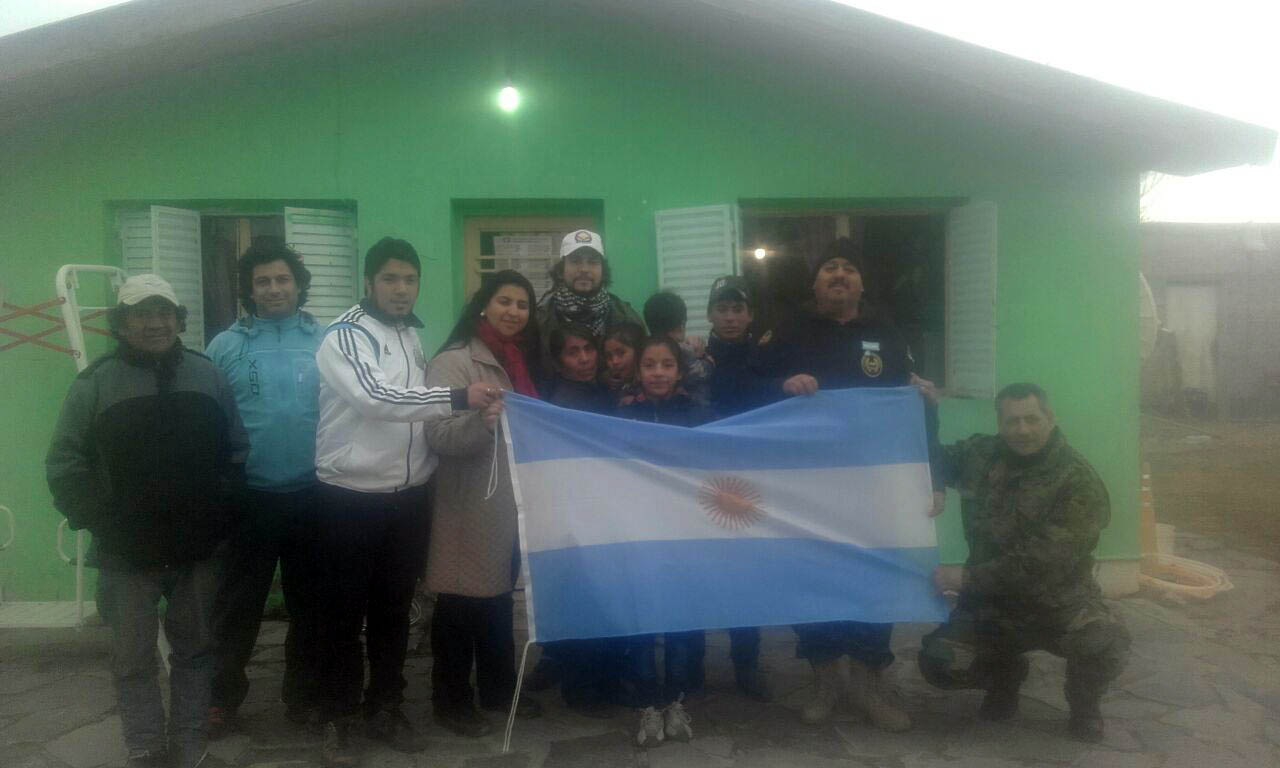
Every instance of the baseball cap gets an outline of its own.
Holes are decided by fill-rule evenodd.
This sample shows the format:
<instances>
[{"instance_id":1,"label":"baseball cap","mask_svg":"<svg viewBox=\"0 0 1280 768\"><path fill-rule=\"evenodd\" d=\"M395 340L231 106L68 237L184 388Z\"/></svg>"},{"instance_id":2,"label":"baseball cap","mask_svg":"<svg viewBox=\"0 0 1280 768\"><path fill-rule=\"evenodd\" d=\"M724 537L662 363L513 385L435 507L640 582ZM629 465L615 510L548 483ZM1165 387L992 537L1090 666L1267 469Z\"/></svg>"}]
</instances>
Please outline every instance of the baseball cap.
<instances>
[{"instance_id":1,"label":"baseball cap","mask_svg":"<svg viewBox=\"0 0 1280 768\"><path fill-rule=\"evenodd\" d=\"M583 229L568 233L563 239L560 248L560 258L564 257L580 248L589 248L595 251L603 258L604 254L602 239L597 233Z\"/></svg>"},{"instance_id":2,"label":"baseball cap","mask_svg":"<svg viewBox=\"0 0 1280 768\"><path fill-rule=\"evenodd\" d=\"M122 285L118 294L118 303L133 306L149 298L158 296L172 303L175 307L179 306L179 302L173 289L169 283L159 276L154 274L142 274L129 277Z\"/></svg>"},{"instance_id":3,"label":"baseball cap","mask_svg":"<svg viewBox=\"0 0 1280 768\"><path fill-rule=\"evenodd\" d=\"M734 275L725 275L715 280L710 289L708 301L708 313L719 301L739 301L752 306L751 293L747 281L743 277Z\"/></svg>"}]
</instances>

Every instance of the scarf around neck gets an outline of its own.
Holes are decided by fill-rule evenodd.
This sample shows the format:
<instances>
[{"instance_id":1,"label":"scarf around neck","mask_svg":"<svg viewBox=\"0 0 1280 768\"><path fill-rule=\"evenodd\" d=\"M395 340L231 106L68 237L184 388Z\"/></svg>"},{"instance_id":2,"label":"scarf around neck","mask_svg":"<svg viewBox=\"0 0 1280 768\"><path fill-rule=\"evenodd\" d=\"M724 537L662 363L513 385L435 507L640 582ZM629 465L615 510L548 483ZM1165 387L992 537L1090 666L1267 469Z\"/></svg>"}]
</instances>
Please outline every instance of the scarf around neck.
<instances>
[{"instance_id":1,"label":"scarf around neck","mask_svg":"<svg viewBox=\"0 0 1280 768\"><path fill-rule=\"evenodd\" d=\"M476 324L476 334L491 351L510 379L514 391L520 394L535 398L539 396L528 369L522 343L524 338L522 334L510 337L504 337L486 320L482 320Z\"/></svg>"},{"instance_id":2,"label":"scarf around neck","mask_svg":"<svg viewBox=\"0 0 1280 768\"><path fill-rule=\"evenodd\" d=\"M591 297L584 297L575 293L566 286L562 285L554 289L551 295L552 306L557 316L563 321L581 324L589 328L599 336L604 333L611 300L610 294L602 288Z\"/></svg>"}]
</instances>

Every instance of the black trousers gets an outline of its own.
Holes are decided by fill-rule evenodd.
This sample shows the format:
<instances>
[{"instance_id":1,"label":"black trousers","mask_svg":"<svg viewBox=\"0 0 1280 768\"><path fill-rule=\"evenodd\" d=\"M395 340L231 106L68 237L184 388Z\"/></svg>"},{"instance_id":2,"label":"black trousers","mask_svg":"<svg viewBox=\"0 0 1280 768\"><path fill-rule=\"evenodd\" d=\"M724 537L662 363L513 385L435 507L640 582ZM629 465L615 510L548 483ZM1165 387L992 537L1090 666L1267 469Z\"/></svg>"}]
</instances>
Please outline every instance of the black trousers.
<instances>
[{"instance_id":1,"label":"black trousers","mask_svg":"<svg viewBox=\"0 0 1280 768\"><path fill-rule=\"evenodd\" d=\"M409 609L425 558L429 534L428 491L424 485L392 493L361 493L321 483L321 556L324 567L325 602L321 672L322 716L328 720L349 717L359 710L364 673L360 635L363 624L370 679L363 696L366 715L402 703L406 681L403 675L409 632Z\"/></svg>"},{"instance_id":2,"label":"black trousers","mask_svg":"<svg viewBox=\"0 0 1280 768\"><path fill-rule=\"evenodd\" d=\"M740 628L728 629L730 640L730 656L736 671L757 666L761 636L759 627L746 627Z\"/></svg>"},{"instance_id":3,"label":"black trousers","mask_svg":"<svg viewBox=\"0 0 1280 768\"><path fill-rule=\"evenodd\" d=\"M318 705L319 610L318 525L317 494L315 486L291 492L279 493L248 491L242 522L230 540L222 560L219 590L214 604L213 625L216 653L210 705L236 709L243 703L250 686L244 670L255 648L264 606L279 562L285 603L290 620L285 642L285 671L280 699L289 706L306 707Z\"/></svg>"},{"instance_id":4,"label":"black trousers","mask_svg":"<svg viewBox=\"0 0 1280 768\"><path fill-rule=\"evenodd\" d=\"M513 628L513 599L510 593L486 598L443 593L437 595L431 626L433 703L440 707L475 705L470 680L473 662L481 706L487 708L508 708L514 692L516 676Z\"/></svg>"}]
</instances>

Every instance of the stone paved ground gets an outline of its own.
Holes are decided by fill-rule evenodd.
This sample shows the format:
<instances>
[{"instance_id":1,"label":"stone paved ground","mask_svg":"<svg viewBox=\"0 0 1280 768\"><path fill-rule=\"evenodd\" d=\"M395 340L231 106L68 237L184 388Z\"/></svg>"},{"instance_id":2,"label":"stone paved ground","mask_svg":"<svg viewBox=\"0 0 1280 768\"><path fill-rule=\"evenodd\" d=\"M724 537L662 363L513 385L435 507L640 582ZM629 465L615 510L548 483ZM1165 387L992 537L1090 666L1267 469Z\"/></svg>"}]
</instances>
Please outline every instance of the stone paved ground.
<instances>
[{"instance_id":1,"label":"stone paved ground","mask_svg":"<svg viewBox=\"0 0 1280 768\"><path fill-rule=\"evenodd\" d=\"M917 726L908 734L885 734L847 716L821 728L802 725L795 713L811 682L805 665L793 658L794 641L789 629L766 632L765 661L778 694L778 703L762 706L734 693L724 633L709 636L708 693L691 703L696 738L688 744L670 744L645 752L630 747L631 714L621 714L612 721L591 720L569 713L554 695L539 694L547 716L517 723L510 754L502 756L500 732L478 741L455 737L427 723L429 658L411 658L407 710L431 741L423 755L403 755L370 746L364 765L391 768L600 768L620 765L659 768L758 768L882 766L886 768L1012 768L1016 766L1081 766L1101 768L1261 768L1280 765L1280 564L1224 548L1207 539L1180 534L1179 552L1226 569L1237 588L1208 602L1180 603L1149 592L1116 603L1135 637L1132 662L1104 704L1109 732L1103 745L1084 745L1064 738L1066 711L1061 692L1062 661L1036 653L1017 719L1010 724L989 724L974 717L981 696L976 692L942 693L925 686L914 665L914 650L925 626L900 626L894 637L900 660L889 670ZM90 768L122 764L124 755L106 664L103 629L91 628L81 633L0 633L0 765L4 768ZM254 683L243 711L244 731L214 744L209 767L302 768L318 764L319 738L289 725L275 700L282 671L283 622L265 623L250 671Z\"/></svg>"}]
</instances>

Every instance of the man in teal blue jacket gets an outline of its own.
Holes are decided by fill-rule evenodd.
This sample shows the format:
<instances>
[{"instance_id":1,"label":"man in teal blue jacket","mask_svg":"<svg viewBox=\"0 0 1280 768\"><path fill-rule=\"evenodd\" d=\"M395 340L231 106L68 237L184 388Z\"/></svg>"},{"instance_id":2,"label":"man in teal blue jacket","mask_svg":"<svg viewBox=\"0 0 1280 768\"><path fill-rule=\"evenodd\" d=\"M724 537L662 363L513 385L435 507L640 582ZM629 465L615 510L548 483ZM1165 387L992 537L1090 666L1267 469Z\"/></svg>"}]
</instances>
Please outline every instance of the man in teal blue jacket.
<instances>
[{"instance_id":1,"label":"man in teal blue jacket","mask_svg":"<svg viewBox=\"0 0 1280 768\"><path fill-rule=\"evenodd\" d=\"M317 599L315 437L318 414L318 375L314 357L322 333L312 316L302 310L311 276L297 255L278 238L258 237L239 261L239 299L249 314L212 339L206 353L228 378L251 441L246 468L248 491L242 518L229 546L214 615L217 660L209 716L210 734L214 739L234 728L237 709L246 698L249 682L244 670L256 642L264 606L279 559L285 604L291 619L285 643L285 672L281 697L290 719L303 724L316 706L318 627Z\"/></svg>"}]
</instances>

